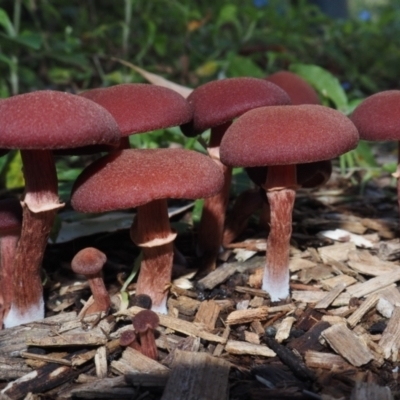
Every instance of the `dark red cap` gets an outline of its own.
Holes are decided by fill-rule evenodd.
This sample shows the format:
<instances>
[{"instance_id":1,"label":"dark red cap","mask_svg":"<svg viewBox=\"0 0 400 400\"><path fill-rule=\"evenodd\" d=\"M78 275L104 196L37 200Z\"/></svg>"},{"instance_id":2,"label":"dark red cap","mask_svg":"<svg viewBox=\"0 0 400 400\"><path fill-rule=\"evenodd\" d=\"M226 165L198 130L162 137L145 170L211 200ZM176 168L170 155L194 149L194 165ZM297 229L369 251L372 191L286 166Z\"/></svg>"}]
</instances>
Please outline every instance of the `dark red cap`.
<instances>
[{"instance_id":1,"label":"dark red cap","mask_svg":"<svg viewBox=\"0 0 400 400\"><path fill-rule=\"evenodd\" d=\"M314 89L309 83L299 76L289 71L279 71L264 78L268 81L273 83L283 89L290 97L293 105L308 104L319 104L321 103L317 93Z\"/></svg>"},{"instance_id":2,"label":"dark red cap","mask_svg":"<svg viewBox=\"0 0 400 400\"><path fill-rule=\"evenodd\" d=\"M92 89L79 94L99 104L106 109L112 114L119 126L122 136L128 136L132 134L147 132L158 129L181 125L192 118L192 110L184 97L169 88L148 84L135 83L133 84L121 84L105 88Z\"/></svg>"},{"instance_id":3,"label":"dark red cap","mask_svg":"<svg viewBox=\"0 0 400 400\"><path fill-rule=\"evenodd\" d=\"M364 100L360 104L354 111L350 118L359 130L360 138L366 140L377 141L400 140L400 90L387 90L370 96Z\"/></svg>"},{"instance_id":4,"label":"dark red cap","mask_svg":"<svg viewBox=\"0 0 400 400\"><path fill-rule=\"evenodd\" d=\"M290 98L282 89L275 85L262 79L247 77L242 77L238 78L231 78L220 80L212 81L198 87L190 94L187 100L193 108L193 120L185 125L181 126L182 132L188 136L194 136L212 127L218 126L230 121L238 117L247 111L258 107L290 104Z\"/></svg>"},{"instance_id":5,"label":"dark red cap","mask_svg":"<svg viewBox=\"0 0 400 400\"><path fill-rule=\"evenodd\" d=\"M298 105L296 106L274 106L258 108L250 111L237 119L227 130L222 140L220 148L221 161L224 165L247 167L271 165L283 165L305 163L330 159L340 155L356 147L359 137L356 127L345 115L340 112L324 106L316 105Z\"/></svg>"},{"instance_id":6,"label":"dark red cap","mask_svg":"<svg viewBox=\"0 0 400 400\"><path fill-rule=\"evenodd\" d=\"M100 272L107 260L106 255L99 250L93 247L89 247L80 251L76 254L72 260L71 265L72 270L77 274L88 275L94 275Z\"/></svg>"},{"instance_id":7,"label":"dark red cap","mask_svg":"<svg viewBox=\"0 0 400 400\"><path fill-rule=\"evenodd\" d=\"M137 207L153 200L171 198L196 199L211 196L219 192L223 184L223 175L221 169L211 158L203 154L190 150L170 148L166 149L128 149L104 156L87 167L77 179L72 190L71 203L74 209L83 212L100 212Z\"/></svg>"}]
</instances>

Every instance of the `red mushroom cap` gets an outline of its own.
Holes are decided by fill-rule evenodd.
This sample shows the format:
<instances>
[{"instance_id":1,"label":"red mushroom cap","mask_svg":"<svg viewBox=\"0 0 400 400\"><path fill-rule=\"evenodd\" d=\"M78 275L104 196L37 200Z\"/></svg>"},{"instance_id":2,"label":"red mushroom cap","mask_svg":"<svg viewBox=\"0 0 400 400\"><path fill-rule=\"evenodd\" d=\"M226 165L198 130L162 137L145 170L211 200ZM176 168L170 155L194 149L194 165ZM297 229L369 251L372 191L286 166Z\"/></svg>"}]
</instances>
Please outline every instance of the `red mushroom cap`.
<instances>
[{"instance_id":1,"label":"red mushroom cap","mask_svg":"<svg viewBox=\"0 0 400 400\"><path fill-rule=\"evenodd\" d=\"M79 95L89 99L99 104L106 109L112 114L120 128L122 136L126 136L137 133L147 132L158 129L181 125L189 120L192 116L192 110L184 97L172 90L164 87L148 84L134 83L136 84L121 84L106 88L101 88L89 90Z\"/></svg>"},{"instance_id":2,"label":"red mushroom cap","mask_svg":"<svg viewBox=\"0 0 400 400\"><path fill-rule=\"evenodd\" d=\"M128 149L104 156L87 167L76 180L72 191L71 202L74 209L83 212L99 212L136 207L148 203L153 200L172 198L196 199L210 196L218 192L223 184L222 171L214 161L209 157L194 151L183 149Z\"/></svg>"},{"instance_id":3,"label":"red mushroom cap","mask_svg":"<svg viewBox=\"0 0 400 400\"><path fill-rule=\"evenodd\" d=\"M268 165L282 165L304 163L331 159L356 147L359 138L357 130L353 123L344 114L330 108L318 105L299 105L295 106L276 106L264 107L252 110L237 119L226 132L222 140L220 150L221 161L226 165L248 167Z\"/></svg>"},{"instance_id":4,"label":"red mushroom cap","mask_svg":"<svg viewBox=\"0 0 400 400\"><path fill-rule=\"evenodd\" d=\"M360 139L375 141L400 140L400 90L387 90L370 96L363 100L350 117L353 122L359 131Z\"/></svg>"},{"instance_id":5,"label":"red mushroom cap","mask_svg":"<svg viewBox=\"0 0 400 400\"><path fill-rule=\"evenodd\" d=\"M238 117L247 111L258 107L290 104L290 98L282 89L275 85L262 79L246 77L239 78L231 78L209 82L195 89L186 100L193 106L193 120L188 124L181 126L183 133L189 136L193 136L202 132L209 128L221 125Z\"/></svg>"},{"instance_id":6,"label":"red mushroom cap","mask_svg":"<svg viewBox=\"0 0 400 400\"><path fill-rule=\"evenodd\" d=\"M78 252L74 257L71 262L71 267L74 272L78 274L87 275L94 275L99 273L102 269L107 260L106 255L99 250L92 247L88 247Z\"/></svg>"},{"instance_id":7,"label":"red mushroom cap","mask_svg":"<svg viewBox=\"0 0 400 400\"><path fill-rule=\"evenodd\" d=\"M279 71L264 78L268 81L273 83L283 89L289 96L293 105L308 104L319 104L321 103L317 93L314 89L309 83L299 76L291 72L287 71Z\"/></svg>"},{"instance_id":8,"label":"red mushroom cap","mask_svg":"<svg viewBox=\"0 0 400 400\"><path fill-rule=\"evenodd\" d=\"M134 328L137 333L142 333L148 330L148 329L152 329L153 330L157 328L159 324L159 319L158 315L154 312L150 310L143 310L138 313L132 318L132 323Z\"/></svg>"},{"instance_id":9,"label":"red mushroom cap","mask_svg":"<svg viewBox=\"0 0 400 400\"><path fill-rule=\"evenodd\" d=\"M95 144L111 144L118 145L120 137L119 128L110 113L97 104L82 97L63 92L44 90L14 96L0 102L0 148L32 149L48 149L71 148Z\"/></svg>"},{"instance_id":10,"label":"red mushroom cap","mask_svg":"<svg viewBox=\"0 0 400 400\"><path fill-rule=\"evenodd\" d=\"M123 331L121 335L119 340L119 344L124 347L128 346L136 340L137 340L137 336L135 332L134 331L130 329L130 330Z\"/></svg>"}]
</instances>

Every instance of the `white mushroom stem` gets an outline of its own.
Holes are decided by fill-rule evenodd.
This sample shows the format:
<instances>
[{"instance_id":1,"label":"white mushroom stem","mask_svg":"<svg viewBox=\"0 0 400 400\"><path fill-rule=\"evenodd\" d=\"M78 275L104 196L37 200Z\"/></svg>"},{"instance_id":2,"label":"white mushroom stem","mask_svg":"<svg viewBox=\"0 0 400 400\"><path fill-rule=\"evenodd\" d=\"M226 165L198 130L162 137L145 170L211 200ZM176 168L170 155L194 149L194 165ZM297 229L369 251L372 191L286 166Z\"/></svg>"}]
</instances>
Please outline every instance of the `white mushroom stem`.
<instances>
[{"instance_id":1,"label":"white mushroom stem","mask_svg":"<svg viewBox=\"0 0 400 400\"><path fill-rule=\"evenodd\" d=\"M51 151L27 150L21 152L24 167L25 187L25 197L23 203L23 217L21 235L16 251L14 262L13 283L13 297L10 311L3 321L6 328L44 318L44 311L43 292L40 272L44 253L55 217L58 208L62 207L58 199L57 177L53 157Z\"/></svg>"},{"instance_id":2,"label":"white mushroom stem","mask_svg":"<svg viewBox=\"0 0 400 400\"><path fill-rule=\"evenodd\" d=\"M296 192L296 170L295 166L276 166L270 167L265 187L270 208L270 231L267 240L266 264L263 277L262 289L269 293L272 301L277 301L285 299L289 296L289 261L290 241L292 230L292 215Z\"/></svg>"},{"instance_id":3,"label":"white mushroom stem","mask_svg":"<svg viewBox=\"0 0 400 400\"><path fill-rule=\"evenodd\" d=\"M171 229L168 214L167 200L162 199L160 200L155 200L137 208L137 214L134 222L131 228L131 237L135 244L141 246L143 256L138 279L136 291L136 295L145 294L151 297L152 301L152 310L158 312L165 314L167 313L167 294L170 286L171 280L173 261L173 241L176 235ZM149 248L149 243L157 244Z\"/></svg>"}]
</instances>

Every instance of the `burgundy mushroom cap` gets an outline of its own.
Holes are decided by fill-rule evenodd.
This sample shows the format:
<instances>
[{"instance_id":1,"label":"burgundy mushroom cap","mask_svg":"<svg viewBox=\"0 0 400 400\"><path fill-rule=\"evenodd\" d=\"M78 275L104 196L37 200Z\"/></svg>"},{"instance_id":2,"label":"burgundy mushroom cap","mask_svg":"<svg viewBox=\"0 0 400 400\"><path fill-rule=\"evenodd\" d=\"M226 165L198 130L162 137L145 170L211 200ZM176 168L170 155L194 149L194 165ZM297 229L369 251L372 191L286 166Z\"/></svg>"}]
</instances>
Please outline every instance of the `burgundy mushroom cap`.
<instances>
[{"instance_id":1,"label":"burgundy mushroom cap","mask_svg":"<svg viewBox=\"0 0 400 400\"><path fill-rule=\"evenodd\" d=\"M332 171L332 164L331 160L325 160L302 164L296 164L296 175L298 184L304 188L314 188L325 184L330 178ZM246 168L246 172L249 177L255 184L259 186L263 185L266 181L268 170L268 166L261 166L259 167L252 167Z\"/></svg>"},{"instance_id":2,"label":"burgundy mushroom cap","mask_svg":"<svg viewBox=\"0 0 400 400\"><path fill-rule=\"evenodd\" d=\"M128 149L104 156L87 167L76 180L72 191L71 202L74 209L83 212L101 212L119 209L126 209L146 204L153 200L172 198L196 199L211 196L219 191L223 183L223 178L221 170L211 158L194 151L183 149L169 149Z\"/></svg>"},{"instance_id":3,"label":"burgundy mushroom cap","mask_svg":"<svg viewBox=\"0 0 400 400\"><path fill-rule=\"evenodd\" d=\"M303 163L331 159L344 153L356 147L359 139L357 130L353 123L344 114L330 108L318 105L299 105L295 106L273 106L260 108L249 111L232 124L223 137L220 150L221 160L225 165L248 167L267 165L282 165Z\"/></svg>"},{"instance_id":4,"label":"burgundy mushroom cap","mask_svg":"<svg viewBox=\"0 0 400 400\"><path fill-rule=\"evenodd\" d=\"M308 104L320 104L320 100L317 93L311 85L306 81L298 75L288 71L279 71L264 78L268 81L273 83L283 89L289 96L293 105Z\"/></svg>"},{"instance_id":5,"label":"burgundy mushroom cap","mask_svg":"<svg viewBox=\"0 0 400 400\"><path fill-rule=\"evenodd\" d=\"M119 128L110 113L97 104L77 95L56 91L44 90L14 96L0 102L0 148L35 149L55 149L70 148L100 144L107 144L118 145L120 137Z\"/></svg>"},{"instance_id":6,"label":"burgundy mushroom cap","mask_svg":"<svg viewBox=\"0 0 400 400\"><path fill-rule=\"evenodd\" d=\"M192 115L192 110L184 97L169 88L148 84L135 83L133 84L121 84L105 88L92 89L82 93L79 95L99 104L110 112L115 119L121 131L122 136L127 136L131 134L146 132L158 129L181 125L191 119Z\"/></svg>"},{"instance_id":7,"label":"burgundy mushroom cap","mask_svg":"<svg viewBox=\"0 0 400 400\"><path fill-rule=\"evenodd\" d=\"M212 81L196 88L186 99L193 108L193 120L185 125L181 126L182 132L188 136L194 136L208 129L225 123L233 120L247 111L258 107L274 105L281 105L290 104L290 98L282 89L272 83L262 79L247 77L242 77L238 78L229 78L221 80Z\"/></svg>"},{"instance_id":8,"label":"burgundy mushroom cap","mask_svg":"<svg viewBox=\"0 0 400 400\"><path fill-rule=\"evenodd\" d=\"M123 331L120 337L119 342L121 346L126 347L132 344L133 342L137 340L137 336L135 332L131 329L129 330Z\"/></svg>"},{"instance_id":9,"label":"burgundy mushroom cap","mask_svg":"<svg viewBox=\"0 0 400 400\"><path fill-rule=\"evenodd\" d=\"M353 122L359 131L361 139L373 141L377 141L400 140L400 90L387 90L372 95L363 100L350 117Z\"/></svg>"},{"instance_id":10,"label":"burgundy mushroom cap","mask_svg":"<svg viewBox=\"0 0 400 400\"><path fill-rule=\"evenodd\" d=\"M92 247L88 247L80 251L76 254L72 260L71 265L72 270L77 274L88 275L95 275L101 272L103 267L107 260L106 255L102 252L97 249Z\"/></svg>"},{"instance_id":11,"label":"burgundy mushroom cap","mask_svg":"<svg viewBox=\"0 0 400 400\"><path fill-rule=\"evenodd\" d=\"M158 315L154 312L150 310L143 310L139 312L132 318L132 323L136 333L141 333L145 332L150 329L153 330L157 328L159 324L159 319Z\"/></svg>"}]
</instances>

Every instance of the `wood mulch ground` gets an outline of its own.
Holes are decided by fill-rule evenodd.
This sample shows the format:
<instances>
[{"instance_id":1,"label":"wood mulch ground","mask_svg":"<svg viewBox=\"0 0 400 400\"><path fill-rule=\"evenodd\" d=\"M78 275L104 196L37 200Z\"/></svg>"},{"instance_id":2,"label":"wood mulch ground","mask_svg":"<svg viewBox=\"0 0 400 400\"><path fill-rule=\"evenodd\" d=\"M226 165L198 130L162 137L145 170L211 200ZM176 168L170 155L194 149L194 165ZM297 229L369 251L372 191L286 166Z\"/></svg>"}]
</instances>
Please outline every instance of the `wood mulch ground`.
<instances>
[{"instance_id":1,"label":"wood mulch ground","mask_svg":"<svg viewBox=\"0 0 400 400\"><path fill-rule=\"evenodd\" d=\"M140 309L134 306L122 310L119 289L130 270L137 253L127 230L99 234L49 246L45 260L47 279L45 290L48 317L42 321L0 331L0 399L134 399L139 400L250 399L378 399L382 400L399 398L400 294L397 286L400 279L400 244L397 238L399 217L396 192L389 176L370 181L360 195L360 187L335 174L327 186L314 192L299 191L295 205L290 265L292 298L288 303L271 304L267 294L259 290L265 255L265 232L260 231L254 219L245 233L223 254L224 260L214 272L197 282L190 281L190 269L176 268L177 277L170 289L169 316L160 316L157 341L159 361L149 359L133 349L120 347L118 339L123 331L131 327L131 319ZM77 251L88 245L98 247L108 255L105 278L115 309L109 316L92 315L83 319L76 317L83 302L90 296L87 283L71 272L69 262ZM177 246L191 263L194 259L194 236L190 230L178 236ZM190 211L172 218L178 227L190 218ZM134 284L128 288L134 295Z\"/></svg>"}]
</instances>

